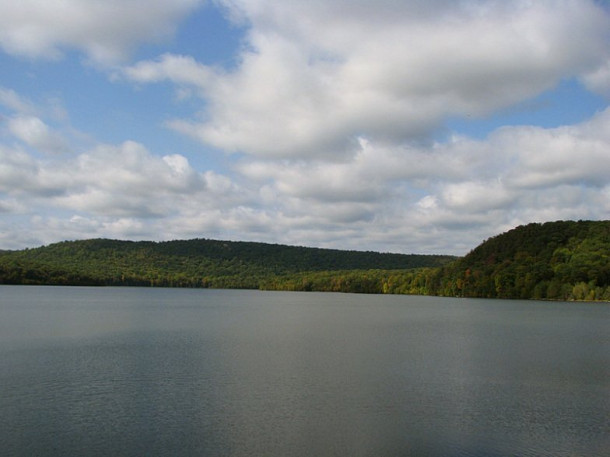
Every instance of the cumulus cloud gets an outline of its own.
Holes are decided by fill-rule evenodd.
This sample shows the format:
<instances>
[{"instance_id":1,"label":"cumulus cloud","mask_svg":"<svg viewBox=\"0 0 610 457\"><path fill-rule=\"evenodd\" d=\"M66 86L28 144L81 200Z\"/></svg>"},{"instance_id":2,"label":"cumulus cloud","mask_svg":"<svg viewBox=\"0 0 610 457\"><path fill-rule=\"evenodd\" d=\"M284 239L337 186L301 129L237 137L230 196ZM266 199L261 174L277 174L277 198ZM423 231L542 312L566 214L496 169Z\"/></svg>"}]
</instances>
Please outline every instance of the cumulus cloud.
<instances>
[{"instance_id":1,"label":"cumulus cloud","mask_svg":"<svg viewBox=\"0 0 610 457\"><path fill-rule=\"evenodd\" d=\"M6 88L0 87L0 105L4 106L15 112L23 114L30 114L35 112L36 110L32 103L22 97L14 91Z\"/></svg>"},{"instance_id":2,"label":"cumulus cloud","mask_svg":"<svg viewBox=\"0 0 610 457\"><path fill-rule=\"evenodd\" d=\"M595 70L584 75L582 79L586 86L593 91L601 94L609 98L610 98L610 59L606 64L599 67L595 69Z\"/></svg>"},{"instance_id":3,"label":"cumulus cloud","mask_svg":"<svg viewBox=\"0 0 610 457\"><path fill-rule=\"evenodd\" d=\"M206 183L203 176L191 168L185 157L176 154L162 157L154 156L140 144L129 141L117 146L101 146L90 152L79 155L71 167L59 171L70 176L63 178L68 185L64 194L57 198L57 204L63 207L99 215L111 215L125 217L161 217L173 213L178 205L186 204L187 200L205 198Z\"/></svg>"},{"instance_id":4,"label":"cumulus cloud","mask_svg":"<svg viewBox=\"0 0 610 457\"><path fill-rule=\"evenodd\" d=\"M563 78L593 71L607 53L606 39L610 25L609 19L594 2L562 0L499 2L427 2L308 1L227 0L224 4L232 11L233 16L249 23L250 27L238 69L228 72L201 65L185 57L166 55L155 61L141 62L125 71L127 76L141 82L167 79L204 88L207 106L204 121L193 119L174 120L169 125L175 129L221 149L269 157L303 157L339 155L350 149L361 135L376 141L399 143L421 138L436 128L449 116L484 116L498 109L518 103L554 86Z\"/></svg>"},{"instance_id":5,"label":"cumulus cloud","mask_svg":"<svg viewBox=\"0 0 610 457\"><path fill-rule=\"evenodd\" d=\"M129 141L118 146L102 145L89 152L78 155L71 162L53 158L37 159L22 150L4 147L0 148L0 196L15 198L35 209L40 205L74 212L78 215L86 214L92 217L128 219L168 217L179 212L215 207L223 204L223 198L228 198L235 189L229 185L219 185L223 178L212 172L203 174L194 170L184 156L177 154L160 157L153 155L140 144ZM220 188L219 194L213 194Z\"/></svg>"},{"instance_id":6,"label":"cumulus cloud","mask_svg":"<svg viewBox=\"0 0 610 457\"><path fill-rule=\"evenodd\" d=\"M0 88L0 103L12 113L4 117L0 151L0 213L17 217L26 230L11 228L7 216L0 220L1 247L17 247L68 238L105 237L163 239L205 236L341 248L405 252L463 254L484 239L522 223L559 219L610 218L610 108L579 124L550 128L522 125L500 128L480 140L453 133L440 139L439 129L448 117L483 117L531 98L567 79L579 79L590 89L604 94L608 86L610 14L593 0L489 1L412 0L403 2L360 0L313 1L219 0L233 20L246 25L243 45L233 68L205 65L188 55L165 53L156 58L112 68L112 76L140 85L171 82L182 96L192 97L201 110L190 117L175 118L166 125L211 147L236 154L225 159L226 170L196 169L185 152L158 153L133 140L75 148L68 134L13 90ZM34 2L21 2L8 17L0 13L0 44L7 52L35 57L56 57L69 48L80 49L99 63L116 62L138 43L165 35L198 1L121 2L121 18L106 37L97 32L110 23L116 2L47 2L58 9L70 7L62 31L53 13L43 22L39 14L27 15ZM88 22L93 10L100 12L99 26ZM31 30L30 38L19 38L18 31ZM137 22L130 33L125 31L133 20Z\"/></svg>"},{"instance_id":7,"label":"cumulus cloud","mask_svg":"<svg viewBox=\"0 0 610 457\"><path fill-rule=\"evenodd\" d=\"M136 64L123 70L124 76L131 80L143 83L151 83L165 81L171 81L179 85L194 86L204 89L210 85L215 72L206 66L195 61L195 59L189 56L185 56L168 54L164 54L154 61L143 61Z\"/></svg>"},{"instance_id":8,"label":"cumulus cloud","mask_svg":"<svg viewBox=\"0 0 610 457\"><path fill-rule=\"evenodd\" d=\"M38 165L35 160L23 151L11 149L0 144L0 191L8 194L22 190L31 190L35 185L35 178L39 170Z\"/></svg>"},{"instance_id":9,"label":"cumulus cloud","mask_svg":"<svg viewBox=\"0 0 610 457\"><path fill-rule=\"evenodd\" d=\"M259 185L261 199L267 206L277 208L283 219L294 222L293 230L308 225L322 227L329 234L344 230L347 223L354 232L344 242L355 248L365 237L368 246L377 239L384 244L428 246L427 251L457 252L465 245L472 247L484 238L522 223L545 220L607 217L610 203L607 199L610 186L610 136L610 108L591 119L578 125L549 129L526 126L499 129L483 141L464 137L431 146L386 146L382 147L363 141L357 154L341 162L330 163L319 160L274 162L258 159L243 161L238 169L241 174ZM430 233L445 235L428 238Z\"/></svg>"},{"instance_id":10,"label":"cumulus cloud","mask_svg":"<svg viewBox=\"0 0 610 457\"><path fill-rule=\"evenodd\" d=\"M50 225L43 238L56 234L57 238L101 236L162 239L204 236L318 246L405 252L437 252L463 254L485 238L520 224L540 220L600 218L610 214L610 165L607 152L610 148L610 108L582 124L548 129L528 126L501 128L482 141L461 137L433 145L378 145L361 139L357 152L334 163L319 159L273 161L266 158L245 158L236 164L233 177L194 169L183 154L156 156L139 143L131 141L116 145L101 145L76 156L68 163L53 155L37 158L18 148L0 147L0 210L7 214L45 213L44 208L53 208L66 216L44 215L29 224L32 238L37 226Z\"/></svg>"},{"instance_id":11,"label":"cumulus cloud","mask_svg":"<svg viewBox=\"0 0 610 457\"><path fill-rule=\"evenodd\" d=\"M607 109L583 124L552 129L545 129L533 127L507 128L501 130L492 138L492 142L508 154L511 150L516 165L505 174L511 186L533 189L550 187L564 184L581 185L588 187L602 187L608 184L608 174L610 170L610 156L608 152L610 137L608 130L610 126L610 109Z\"/></svg>"},{"instance_id":12,"label":"cumulus cloud","mask_svg":"<svg viewBox=\"0 0 610 457\"><path fill-rule=\"evenodd\" d=\"M68 151L69 147L67 142L59 133L55 132L45 123L37 117L31 116L18 116L9 120L8 125L8 129L14 136L28 145L44 152L60 153Z\"/></svg>"},{"instance_id":13,"label":"cumulus cloud","mask_svg":"<svg viewBox=\"0 0 610 457\"><path fill-rule=\"evenodd\" d=\"M17 2L0 2L0 45L4 51L11 54L33 58L55 59L60 57L66 49L80 49L94 62L107 64L122 60L137 46L141 43L165 38L172 34L177 23L184 15L200 4L202 0L106 0L102 2L95 0L21 0Z\"/></svg>"}]
</instances>

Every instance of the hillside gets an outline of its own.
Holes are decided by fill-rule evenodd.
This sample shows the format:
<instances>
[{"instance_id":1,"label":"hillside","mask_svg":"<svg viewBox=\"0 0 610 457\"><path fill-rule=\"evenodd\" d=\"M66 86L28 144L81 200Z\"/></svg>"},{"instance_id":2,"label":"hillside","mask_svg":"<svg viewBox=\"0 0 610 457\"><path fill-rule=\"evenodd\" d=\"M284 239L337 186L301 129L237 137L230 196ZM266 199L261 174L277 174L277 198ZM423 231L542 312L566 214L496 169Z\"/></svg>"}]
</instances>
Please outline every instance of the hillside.
<instances>
[{"instance_id":1,"label":"hillside","mask_svg":"<svg viewBox=\"0 0 610 457\"><path fill-rule=\"evenodd\" d=\"M541 224L534 223L519 227L485 241L466 256L443 268L434 277L434 285L428 292L434 294L470 297L552 299L569 300L610 300L610 221L558 221Z\"/></svg>"},{"instance_id":2,"label":"hillside","mask_svg":"<svg viewBox=\"0 0 610 457\"><path fill-rule=\"evenodd\" d=\"M247 288L256 289L438 295L442 296L568 300L610 300L610 221L558 221L524 225L486 240L464 257L392 254L299 247L261 243L220 241L202 239L183 241L155 242L146 241L136 242L101 239L63 242L43 247L18 251L0 251L0 284L124 285L179 287Z\"/></svg>"},{"instance_id":3,"label":"hillside","mask_svg":"<svg viewBox=\"0 0 610 457\"><path fill-rule=\"evenodd\" d=\"M487 240L463 257L438 268L422 268L405 271L387 271L379 270L338 273L326 272L304 273L287 277L282 281L267 285L269 289L337 291L414 294L465 297L567 300L599 300L610 301L610 221L560 221L541 224L535 223L521 226Z\"/></svg>"},{"instance_id":4,"label":"hillside","mask_svg":"<svg viewBox=\"0 0 610 457\"><path fill-rule=\"evenodd\" d=\"M33 249L0 252L0 283L11 284L115 285L163 286L176 287L259 288L272 283L276 277L285 277L306 272L322 272L357 271L373 269L393 270L404 270L423 267L438 267L456 258L448 256L409 255L299 247L249 242L235 242L199 239L183 241L156 242L144 241L139 242L95 239L80 241L68 241Z\"/></svg>"}]
</instances>

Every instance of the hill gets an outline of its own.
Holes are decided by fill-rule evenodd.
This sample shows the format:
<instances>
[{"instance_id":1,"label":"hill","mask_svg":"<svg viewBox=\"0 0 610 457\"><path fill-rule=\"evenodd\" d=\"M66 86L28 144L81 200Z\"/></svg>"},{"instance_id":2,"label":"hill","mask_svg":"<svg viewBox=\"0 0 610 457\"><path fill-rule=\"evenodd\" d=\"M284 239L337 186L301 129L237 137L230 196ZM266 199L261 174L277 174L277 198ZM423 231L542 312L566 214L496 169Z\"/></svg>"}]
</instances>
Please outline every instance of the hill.
<instances>
[{"instance_id":1,"label":"hill","mask_svg":"<svg viewBox=\"0 0 610 457\"><path fill-rule=\"evenodd\" d=\"M136 242L101 239L62 242L38 248L18 251L0 251L0 284L121 285L180 287L248 288L257 289L412 294L467 297L569 300L610 300L610 221L558 221L524 225L488 239L463 257L394 254L299 247L249 242L235 242L199 239L184 241L154 242L146 241Z\"/></svg>"},{"instance_id":2,"label":"hill","mask_svg":"<svg viewBox=\"0 0 610 457\"><path fill-rule=\"evenodd\" d=\"M337 273L321 272L292 275L277 283L269 284L267 288L289 290L312 290L414 294L482 298L538 299L561 300L599 300L610 301L610 221L559 221L540 224L536 223L521 226L485 241L465 256L443 266L434 268L422 268L405 271L388 271L378 270Z\"/></svg>"},{"instance_id":3,"label":"hill","mask_svg":"<svg viewBox=\"0 0 610 457\"><path fill-rule=\"evenodd\" d=\"M472 297L579 300L610 300L610 221L559 221L540 224L536 223L521 226L485 241L464 257L443 268L434 275L433 285L428 292L432 294Z\"/></svg>"},{"instance_id":4,"label":"hill","mask_svg":"<svg viewBox=\"0 0 610 457\"><path fill-rule=\"evenodd\" d=\"M277 282L276 278L282 278L307 272L321 272L360 271L372 269L381 269L390 271L439 266L456 259L450 256L426 255L410 255L312 248L250 242L236 242L200 239L159 242L142 241L138 242L101 239L78 241L67 241L33 249L0 252L0 283L13 284L104 285L124 285L186 287L259 288Z\"/></svg>"}]
</instances>

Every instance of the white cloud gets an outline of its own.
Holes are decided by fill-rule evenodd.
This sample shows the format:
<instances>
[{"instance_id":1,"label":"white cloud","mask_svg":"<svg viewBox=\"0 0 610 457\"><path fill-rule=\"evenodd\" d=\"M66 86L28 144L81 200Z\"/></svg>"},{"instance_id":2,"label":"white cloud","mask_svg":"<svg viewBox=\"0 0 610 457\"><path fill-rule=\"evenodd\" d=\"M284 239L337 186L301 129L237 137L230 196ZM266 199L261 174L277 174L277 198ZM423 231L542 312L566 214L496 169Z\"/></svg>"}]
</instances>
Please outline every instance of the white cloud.
<instances>
[{"instance_id":1,"label":"white cloud","mask_svg":"<svg viewBox=\"0 0 610 457\"><path fill-rule=\"evenodd\" d=\"M58 173L71 175L64 180L69 184L64 195L57 199L57 204L64 207L100 215L118 215L124 217L161 217L176 211L176 206L192 199L202 198L206 189L205 178L190 167L185 157L178 155L159 157L152 156L141 144L129 141L117 146L101 146L90 152L78 156L73 166L61 169Z\"/></svg>"},{"instance_id":2,"label":"white cloud","mask_svg":"<svg viewBox=\"0 0 610 457\"><path fill-rule=\"evenodd\" d=\"M126 57L135 47L144 42L160 40L171 35L179 19L199 5L201 0L107 0L103 1L91 0L22 0L15 2L0 2L0 46L10 54L36 58L55 59L60 57L65 49L74 48L84 51L93 62L107 64L116 62Z\"/></svg>"},{"instance_id":3,"label":"white cloud","mask_svg":"<svg viewBox=\"0 0 610 457\"><path fill-rule=\"evenodd\" d=\"M486 182L468 181L444 186L441 194L443 202L447 208L457 211L464 215L474 213L484 213L485 211L502 209L515 201L518 196L510 192L500 181L492 182Z\"/></svg>"},{"instance_id":4,"label":"white cloud","mask_svg":"<svg viewBox=\"0 0 610 457\"><path fill-rule=\"evenodd\" d=\"M23 114L33 114L36 110L32 103L30 101L26 100L14 91L6 88L0 87L0 105L4 106L15 112Z\"/></svg>"},{"instance_id":5,"label":"white cloud","mask_svg":"<svg viewBox=\"0 0 610 457\"><path fill-rule=\"evenodd\" d=\"M191 118L174 119L168 125L209 145L238 154L224 159L230 171L197 170L185 153L156 154L137 141L83 147L39 109L10 89L0 89L0 103L10 110L0 142L0 248L73 238L105 237L152 239L211 237L382 251L463 254L486 238L525 222L561 219L610 218L610 108L580 124L555 128L520 126L500 128L481 141L457 135L443 141L431 139L448 116L484 116L532 97L566 79L581 78L589 88L604 92L606 85L610 16L591 0L495 1L374 1L218 0L230 10L233 19L249 24L236 67L228 69L204 65L188 55L166 54L117 69L115 75L138 84L173 82L180 97L200 97L201 111ZM125 17L106 38L96 35L97 25L87 35L83 29L94 2L69 0L54 7L73 6L61 32L52 14L47 25L39 19L12 16L14 24L34 24L32 40L10 48L17 26L0 27L0 44L14 54L52 57L71 47L80 49L99 62L114 62L140 42L158 37L154 25L163 33L197 2L150 2L130 35L125 30L141 0L121 3ZM94 6L101 10L100 27L108 23L115 0ZM60 151L63 145L71 154L36 154L40 151ZM27 11L34 3L26 1L16 11ZM0 5L0 26L6 21Z\"/></svg>"},{"instance_id":6,"label":"white cloud","mask_svg":"<svg viewBox=\"0 0 610 457\"><path fill-rule=\"evenodd\" d=\"M593 91L601 94L609 98L610 98L610 59L608 62L591 72L583 76L583 81L588 88Z\"/></svg>"},{"instance_id":7,"label":"white cloud","mask_svg":"<svg viewBox=\"0 0 610 457\"><path fill-rule=\"evenodd\" d=\"M35 209L39 206L60 209L98 217L141 218L161 218L199 208L213 208L224 203L223 198L229 198L237 189L223 181L223 177L211 172L203 174L194 170L185 157L178 154L161 157L154 156L140 144L133 142L126 142L118 146L104 145L65 161L58 156L38 159L19 149L0 147L0 198L3 194L16 198Z\"/></svg>"},{"instance_id":8,"label":"white cloud","mask_svg":"<svg viewBox=\"0 0 610 457\"><path fill-rule=\"evenodd\" d=\"M499 2L434 2L310 1L228 0L224 2L238 18L251 24L238 68L229 73L200 65L185 57L166 55L156 61L142 62L126 70L127 76L141 82L167 79L204 88L207 106L204 121L190 119L174 120L169 126L221 149L269 157L320 157L345 154L359 137L398 144L428 134L448 116L482 116L532 97L554 86L563 78L588 73L598 66L608 53L605 38L610 27L610 17L591 1L560 0Z\"/></svg>"},{"instance_id":9,"label":"white cloud","mask_svg":"<svg viewBox=\"0 0 610 457\"><path fill-rule=\"evenodd\" d=\"M191 85L203 89L207 87L211 84L211 80L215 75L214 71L206 66L196 62L194 58L187 56L164 54L154 61L142 61L130 67L126 67L123 71L125 77L136 82L147 83L151 83L165 81L171 81L177 84L184 85Z\"/></svg>"},{"instance_id":10,"label":"white cloud","mask_svg":"<svg viewBox=\"0 0 610 457\"><path fill-rule=\"evenodd\" d=\"M20 150L15 150L4 146L0 144L0 192L11 194L15 192L32 190L35 186L35 178L39 171L39 167L35 160L26 153Z\"/></svg>"},{"instance_id":11,"label":"white cloud","mask_svg":"<svg viewBox=\"0 0 610 457\"><path fill-rule=\"evenodd\" d=\"M341 162L326 164L322 161L292 163L250 160L240 164L233 179L210 171L197 173L183 155L154 156L139 143L100 146L76 157L70 164L59 160L60 155L37 159L20 150L0 148L0 207L4 214L42 214L14 239L49 241L97 236L143 239L206 237L255 240L303 245L425 253L434 252L463 254L484 239L522 223L545 220L603 218L610 217L610 165L589 145L593 142L610 149L608 114L604 112L594 119L571 128L539 129L520 127L500 130L486 140L476 141L464 138L433 148L378 148L372 143L365 144L360 151ZM570 174L545 180L537 177L536 186L529 186L531 175L545 176L545 170L570 169L566 153L548 138L558 138L570 146L571 157L577 157L583 165L575 165L579 179ZM45 207L65 215L46 215ZM0 222L3 231L9 228Z\"/></svg>"},{"instance_id":12,"label":"white cloud","mask_svg":"<svg viewBox=\"0 0 610 457\"><path fill-rule=\"evenodd\" d=\"M597 219L610 217L608 194L610 186L610 108L588 121L578 125L548 129L523 126L500 129L487 139L477 141L466 138L456 138L450 143L416 147L404 146L378 147L372 142L361 142L359 151L341 162L329 163L320 160L275 162L267 160L251 160L242 163L238 171L261 186L260 196L266 207L274 207L292 233L306 232L315 239L322 238L321 233L328 233L327 241L348 225L352 233L341 244L352 248L377 242L382 250L389 246L418 246L427 252L458 252L465 246L473 247L484 238L526 222L562 219Z\"/></svg>"},{"instance_id":13,"label":"white cloud","mask_svg":"<svg viewBox=\"0 0 610 457\"><path fill-rule=\"evenodd\" d=\"M58 133L54 131L45 123L37 117L31 116L16 116L9 120L8 125L8 129L13 135L26 144L41 151L55 153L67 152L69 148L67 141Z\"/></svg>"},{"instance_id":14,"label":"white cloud","mask_svg":"<svg viewBox=\"0 0 610 457\"><path fill-rule=\"evenodd\" d=\"M508 155L511 151L517 165L505 174L511 186L534 189L551 187L564 184L580 184L587 187L602 187L608 184L610 173L610 156L608 148L610 144L610 109L606 109L587 122L576 126L567 126L554 129L545 129L533 127L503 129L491 140Z\"/></svg>"},{"instance_id":15,"label":"white cloud","mask_svg":"<svg viewBox=\"0 0 610 457\"><path fill-rule=\"evenodd\" d=\"M610 164L606 151L610 150L610 108L582 124L551 129L524 126L499 129L483 141L458 136L445 143L410 145L381 144L360 138L350 153L331 163L320 158L276 161L249 157L236 164L233 176L194 169L187 158L180 154L157 156L137 142L98 146L64 161L61 155L36 156L18 147L0 145L0 210L3 214L0 231L14 234L11 240L3 239L4 247L15 247L72 238L105 237L147 239L209 237L277 242L303 245L405 252L463 254L486 238L525 222L561 219L610 218ZM25 228L11 228L11 217L31 217Z\"/></svg>"}]
</instances>

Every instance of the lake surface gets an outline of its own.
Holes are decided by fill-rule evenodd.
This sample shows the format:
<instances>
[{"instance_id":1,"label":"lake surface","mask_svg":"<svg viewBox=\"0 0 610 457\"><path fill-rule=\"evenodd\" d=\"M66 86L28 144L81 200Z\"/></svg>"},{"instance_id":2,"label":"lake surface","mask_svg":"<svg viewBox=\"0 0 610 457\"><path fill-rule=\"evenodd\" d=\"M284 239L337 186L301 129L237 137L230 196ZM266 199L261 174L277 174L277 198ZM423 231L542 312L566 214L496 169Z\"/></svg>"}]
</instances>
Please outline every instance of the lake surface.
<instances>
[{"instance_id":1,"label":"lake surface","mask_svg":"<svg viewBox=\"0 0 610 457\"><path fill-rule=\"evenodd\" d=\"M610 306L606 304L454 299L429 297L179 289L34 287L0 286L0 453L4 456L350 456L392 457L397 456L610 456Z\"/></svg>"}]
</instances>

